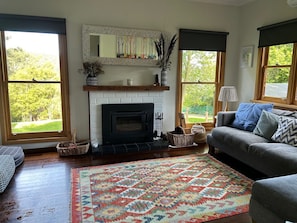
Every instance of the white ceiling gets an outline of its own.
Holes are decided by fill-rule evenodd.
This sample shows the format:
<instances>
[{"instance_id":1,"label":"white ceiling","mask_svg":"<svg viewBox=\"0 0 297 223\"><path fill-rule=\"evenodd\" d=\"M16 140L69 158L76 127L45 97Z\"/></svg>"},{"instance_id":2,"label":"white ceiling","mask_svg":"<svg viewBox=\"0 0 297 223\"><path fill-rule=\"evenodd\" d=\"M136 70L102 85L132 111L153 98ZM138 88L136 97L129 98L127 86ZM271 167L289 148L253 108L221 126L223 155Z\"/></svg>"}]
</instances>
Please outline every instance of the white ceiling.
<instances>
[{"instance_id":1,"label":"white ceiling","mask_svg":"<svg viewBox=\"0 0 297 223\"><path fill-rule=\"evenodd\" d=\"M227 5L240 6L244 5L250 2L254 1L256 0L189 0L187 1L200 2L215 4Z\"/></svg>"}]
</instances>

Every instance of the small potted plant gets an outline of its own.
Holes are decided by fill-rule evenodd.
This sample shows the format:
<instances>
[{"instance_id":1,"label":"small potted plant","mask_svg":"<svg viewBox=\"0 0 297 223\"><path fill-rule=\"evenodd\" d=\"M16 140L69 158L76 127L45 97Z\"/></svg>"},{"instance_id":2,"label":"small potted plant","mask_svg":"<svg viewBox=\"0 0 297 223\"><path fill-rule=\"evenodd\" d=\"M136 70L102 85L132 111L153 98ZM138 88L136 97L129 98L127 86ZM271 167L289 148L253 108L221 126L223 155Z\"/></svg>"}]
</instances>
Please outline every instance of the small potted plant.
<instances>
[{"instance_id":1,"label":"small potted plant","mask_svg":"<svg viewBox=\"0 0 297 223\"><path fill-rule=\"evenodd\" d=\"M171 64L170 57L172 53L177 40L177 36L176 34L172 37L170 41L167 49L166 50L167 45L165 41L164 35L161 33L159 40L155 41L155 45L158 56L158 60L157 64L161 69L161 85L166 85L167 83L167 70L169 70Z\"/></svg>"},{"instance_id":2,"label":"small potted plant","mask_svg":"<svg viewBox=\"0 0 297 223\"><path fill-rule=\"evenodd\" d=\"M98 80L97 76L100 74L104 73L103 69L102 68L102 64L100 62L96 61L97 62L84 62L83 65L83 72L86 76L87 74L86 80L86 84L89 85L98 85Z\"/></svg>"}]
</instances>

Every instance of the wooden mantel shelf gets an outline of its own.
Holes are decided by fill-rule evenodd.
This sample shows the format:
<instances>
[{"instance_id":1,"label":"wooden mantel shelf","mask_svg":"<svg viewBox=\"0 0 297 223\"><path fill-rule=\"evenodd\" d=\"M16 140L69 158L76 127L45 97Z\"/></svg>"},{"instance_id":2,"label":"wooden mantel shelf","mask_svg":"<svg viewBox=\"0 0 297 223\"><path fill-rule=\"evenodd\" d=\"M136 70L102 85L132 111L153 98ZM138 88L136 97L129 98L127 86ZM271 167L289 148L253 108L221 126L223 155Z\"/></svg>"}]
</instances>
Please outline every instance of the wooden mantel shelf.
<instances>
[{"instance_id":1,"label":"wooden mantel shelf","mask_svg":"<svg viewBox=\"0 0 297 223\"><path fill-rule=\"evenodd\" d=\"M103 86L105 85L100 86L96 86L84 85L83 88L84 91L161 91L170 90L170 87L168 86L154 86L150 85L142 86Z\"/></svg>"}]
</instances>

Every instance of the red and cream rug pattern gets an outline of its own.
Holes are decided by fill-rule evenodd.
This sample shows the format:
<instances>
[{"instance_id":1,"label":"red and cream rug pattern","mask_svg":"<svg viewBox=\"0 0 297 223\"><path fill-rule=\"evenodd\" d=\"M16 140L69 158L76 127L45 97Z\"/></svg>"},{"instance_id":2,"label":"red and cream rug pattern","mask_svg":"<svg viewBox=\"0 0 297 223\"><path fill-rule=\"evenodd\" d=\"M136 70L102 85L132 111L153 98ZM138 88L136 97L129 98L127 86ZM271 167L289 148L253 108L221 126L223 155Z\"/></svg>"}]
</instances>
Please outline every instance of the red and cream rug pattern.
<instances>
[{"instance_id":1,"label":"red and cream rug pattern","mask_svg":"<svg viewBox=\"0 0 297 223\"><path fill-rule=\"evenodd\" d=\"M71 219L73 223L89 223L93 222L100 223L117 223L168 222L203 222L247 212L249 203L252 185L253 181L244 176L207 154L202 155L193 155L128 162L115 164L72 169Z\"/></svg>"}]
</instances>

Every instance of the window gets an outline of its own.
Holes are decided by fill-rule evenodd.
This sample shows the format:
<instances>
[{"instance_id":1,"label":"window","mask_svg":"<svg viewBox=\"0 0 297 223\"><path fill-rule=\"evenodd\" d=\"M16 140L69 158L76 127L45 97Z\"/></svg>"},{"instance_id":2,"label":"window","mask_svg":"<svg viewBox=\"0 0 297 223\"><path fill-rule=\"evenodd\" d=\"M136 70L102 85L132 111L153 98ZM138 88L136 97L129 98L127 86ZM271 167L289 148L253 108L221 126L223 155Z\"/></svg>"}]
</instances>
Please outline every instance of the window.
<instances>
[{"instance_id":1,"label":"window","mask_svg":"<svg viewBox=\"0 0 297 223\"><path fill-rule=\"evenodd\" d=\"M297 105L296 91L297 85L296 81L297 81L297 34L291 31L297 29L297 19L259 28L260 32L259 47L259 52L257 76L255 96L255 100L275 103L274 104L279 107L285 107Z\"/></svg>"},{"instance_id":2,"label":"window","mask_svg":"<svg viewBox=\"0 0 297 223\"><path fill-rule=\"evenodd\" d=\"M217 100L219 90L223 82L225 57L226 39L227 33L196 30L189 30L181 29L179 36L180 45L179 46L179 60L178 79L177 104L176 125L179 125L178 113L184 113L188 129L195 123L202 123L206 127L212 127L214 124L214 117L220 106Z\"/></svg>"},{"instance_id":3,"label":"window","mask_svg":"<svg viewBox=\"0 0 297 223\"><path fill-rule=\"evenodd\" d=\"M26 143L65 140L70 138L70 133L68 81L66 54L66 43L65 20L52 18L25 16L10 15L0 14L1 44L1 62L1 103L2 107L1 116L2 121L1 124L2 143Z\"/></svg>"}]
</instances>

